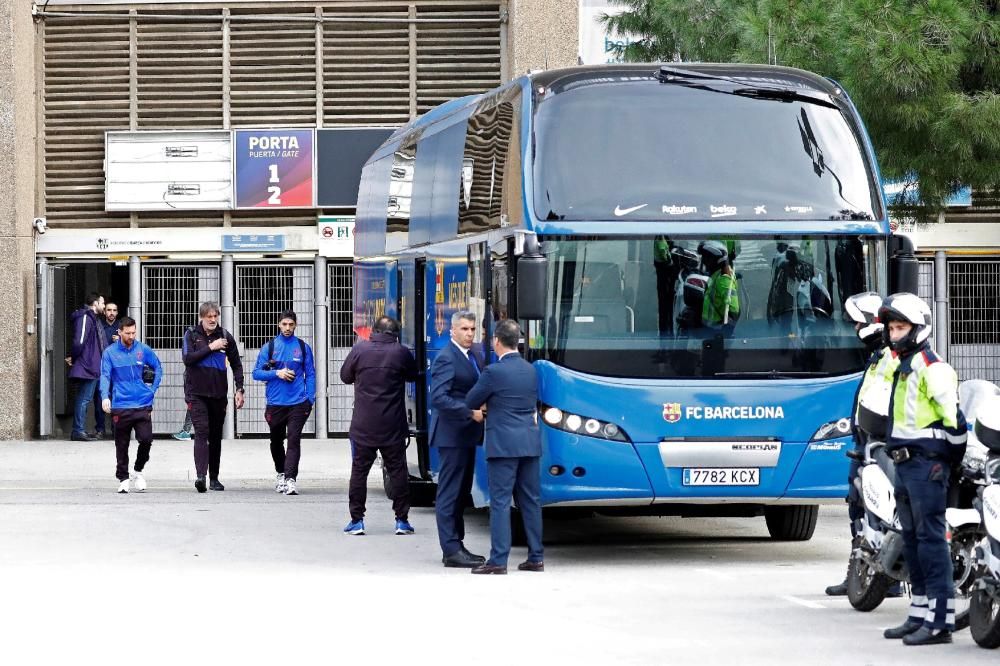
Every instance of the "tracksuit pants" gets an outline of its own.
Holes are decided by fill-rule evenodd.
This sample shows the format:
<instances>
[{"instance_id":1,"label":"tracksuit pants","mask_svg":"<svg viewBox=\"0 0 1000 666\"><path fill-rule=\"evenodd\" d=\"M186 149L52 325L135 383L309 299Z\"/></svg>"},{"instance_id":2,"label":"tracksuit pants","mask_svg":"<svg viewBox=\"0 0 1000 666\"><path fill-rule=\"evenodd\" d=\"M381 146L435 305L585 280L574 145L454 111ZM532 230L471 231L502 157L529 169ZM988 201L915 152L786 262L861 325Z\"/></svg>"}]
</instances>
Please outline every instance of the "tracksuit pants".
<instances>
[{"instance_id":1,"label":"tracksuit pants","mask_svg":"<svg viewBox=\"0 0 1000 666\"><path fill-rule=\"evenodd\" d=\"M265 410L265 419L269 426L270 432L270 449L276 473L283 473L286 479L297 479L298 475L301 452L301 437L302 431L310 415L313 405L308 399L295 405L268 405ZM287 453L285 447L286 433L287 435Z\"/></svg>"},{"instance_id":2,"label":"tracksuit pants","mask_svg":"<svg viewBox=\"0 0 1000 666\"><path fill-rule=\"evenodd\" d=\"M946 524L945 517L950 469L946 461L919 455L897 465L895 493L904 544L904 557L908 566L912 595L909 619L915 622L919 621L932 630L955 630L955 597L950 549L946 537Z\"/></svg>"},{"instance_id":3,"label":"tracksuit pants","mask_svg":"<svg viewBox=\"0 0 1000 666\"><path fill-rule=\"evenodd\" d=\"M116 469L116 477L120 482L129 478L129 444L133 430L138 441L138 450L134 468L136 472L141 472L149 459L153 436L151 421L151 406L142 408L113 410L111 414L114 425L117 464Z\"/></svg>"},{"instance_id":4,"label":"tracksuit pants","mask_svg":"<svg viewBox=\"0 0 1000 666\"><path fill-rule=\"evenodd\" d=\"M368 475L378 453L381 453L383 462L389 475L392 491L392 500L395 517L400 520L407 520L409 511L409 477L407 467L404 442L380 446L368 446L358 445L352 442L353 461L349 486L349 509L352 522L363 519L366 509Z\"/></svg>"},{"instance_id":5,"label":"tracksuit pants","mask_svg":"<svg viewBox=\"0 0 1000 666\"><path fill-rule=\"evenodd\" d=\"M188 407L195 429L193 450L197 477L205 477L207 472L210 479L218 480L220 467L222 434L228 402L228 397L212 398L200 396L191 396Z\"/></svg>"}]
</instances>

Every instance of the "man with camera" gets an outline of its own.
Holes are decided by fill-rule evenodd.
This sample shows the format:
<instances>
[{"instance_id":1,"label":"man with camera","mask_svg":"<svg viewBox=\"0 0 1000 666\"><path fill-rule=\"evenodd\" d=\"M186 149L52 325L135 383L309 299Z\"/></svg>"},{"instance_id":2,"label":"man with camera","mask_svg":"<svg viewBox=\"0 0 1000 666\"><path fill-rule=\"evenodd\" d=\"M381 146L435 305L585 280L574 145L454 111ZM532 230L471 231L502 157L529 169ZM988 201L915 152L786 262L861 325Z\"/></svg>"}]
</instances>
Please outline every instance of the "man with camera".
<instances>
[{"instance_id":1,"label":"man with camera","mask_svg":"<svg viewBox=\"0 0 1000 666\"><path fill-rule=\"evenodd\" d=\"M265 418L270 430L270 447L276 474L275 491L290 496L297 495L297 480L301 449L300 443L302 431L311 413L316 397L315 369L313 352L309 345L295 335L297 316L293 310L285 310L279 317L279 334L260 351L253 374L254 380L266 382L266 403ZM287 433L287 453L284 443Z\"/></svg>"},{"instance_id":2,"label":"man with camera","mask_svg":"<svg viewBox=\"0 0 1000 666\"><path fill-rule=\"evenodd\" d=\"M185 365L184 386L185 397L195 430L194 456L196 471L195 489L200 493L206 492L209 487L214 491L223 491L224 487L219 480L222 434L227 410L228 381L226 367L227 359L232 370L236 388L235 405L238 410L244 405L244 382L243 369L235 338L219 325L220 309L216 302L204 302L199 309L199 324L188 329L182 339L182 358ZM210 486L206 485L206 471L210 479Z\"/></svg>"},{"instance_id":3,"label":"man with camera","mask_svg":"<svg viewBox=\"0 0 1000 666\"><path fill-rule=\"evenodd\" d=\"M140 492L146 490L147 485L142 472L149 459L152 440L151 411L155 393L163 377L163 371L159 359L151 348L136 340L136 321L127 316L120 319L119 340L103 352L101 359L100 389L103 411L111 415L114 425L117 462L116 477L119 482L118 492L124 494L130 492L129 457L129 444L133 430L139 443L134 470L134 489Z\"/></svg>"}]
</instances>

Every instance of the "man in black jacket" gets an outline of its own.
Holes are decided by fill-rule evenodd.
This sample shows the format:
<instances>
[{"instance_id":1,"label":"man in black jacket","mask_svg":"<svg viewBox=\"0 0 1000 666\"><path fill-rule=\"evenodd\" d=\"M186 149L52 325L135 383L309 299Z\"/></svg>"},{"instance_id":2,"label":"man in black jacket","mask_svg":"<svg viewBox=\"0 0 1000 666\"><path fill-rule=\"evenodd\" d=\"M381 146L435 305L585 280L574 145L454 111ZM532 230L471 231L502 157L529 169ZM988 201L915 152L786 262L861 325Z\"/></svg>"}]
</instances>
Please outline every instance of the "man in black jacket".
<instances>
[{"instance_id":1,"label":"man in black jacket","mask_svg":"<svg viewBox=\"0 0 1000 666\"><path fill-rule=\"evenodd\" d=\"M210 488L215 491L221 491L225 488L219 481L222 433L226 415L228 387L226 364L227 359L232 370L236 388L235 403L237 409L243 408L244 400L244 386L243 369L235 338L219 325L220 308L216 302L206 302L199 307L199 324L187 330L182 339L182 356L185 367L184 385L185 397L195 430L194 455L196 474L195 487L200 494ZM211 486L206 486L206 471L209 476Z\"/></svg>"},{"instance_id":2,"label":"man in black jacket","mask_svg":"<svg viewBox=\"0 0 1000 666\"><path fill-rule=\"evenodd\" d=\"M375 322L370 339L359 341L349 353L340 371L341 380L346 384L355 384L355 403L349 432L353 453L353 461L349 489L349 508L352 519L343 532L350 535L363 535L368 473L379 451L391 480L393 507L396 517L395 534L412 534L414 530L408 521L409 503L409 483L405 451L409 431L404 402L405 383L418 379L418 370L414 358L408 349L399 343L400 325L395 319L383 315Z\"/></svg>"}]
</instances>

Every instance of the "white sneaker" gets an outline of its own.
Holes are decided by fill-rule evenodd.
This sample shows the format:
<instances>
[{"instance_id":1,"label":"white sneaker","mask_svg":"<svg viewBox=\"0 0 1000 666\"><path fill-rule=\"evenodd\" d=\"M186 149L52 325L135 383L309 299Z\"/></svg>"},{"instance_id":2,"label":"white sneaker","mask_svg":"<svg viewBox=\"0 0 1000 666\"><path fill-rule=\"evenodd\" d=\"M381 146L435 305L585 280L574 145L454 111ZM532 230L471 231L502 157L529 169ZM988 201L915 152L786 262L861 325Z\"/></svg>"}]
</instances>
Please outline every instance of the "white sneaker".
<instances>
[{"instance_id":1,"label":"white sneaker","mask_svg":"<svg viewBox=\"0 0 1000 666\"><path fill-rule=\"evenodd\" d=\"M275 484L274 488L276 493L284 493L286 489L286 482L285 477L283 473L276 474Z\"/></svg>"},{"instance_id":2,"label":"white sneaker","mask_svg":"<svg viewBox=\"0 0 1000 666\"><path fill-rule=\"evenodd\" d=\"M147 483L142 473L137 471L134 474L134 487L137 492L144 492L147 488Z\"/></svg>"},{"instance_id":3,"label":"white sneaker","mask_svg":"<svg viewBox=\"0 0 1000 666\"><path fill-rule=\"evenodd\" d=\"M126 480L121 481L118 488L117 492L122 494L126 494L130 492L130 483L129 479L124 479Z\"/></svg>"},{"instance_id":4,"label":"white sneaker","mask_svg":"<svg viewBox=\"0 0 1000 666\"><path fill-rule=\"evenodd\" d=\"M298 495L296 481L293 477L285 480L286 487L284 493L284 494L289 496L294 495Z\"/></svg>"}]
</instances>

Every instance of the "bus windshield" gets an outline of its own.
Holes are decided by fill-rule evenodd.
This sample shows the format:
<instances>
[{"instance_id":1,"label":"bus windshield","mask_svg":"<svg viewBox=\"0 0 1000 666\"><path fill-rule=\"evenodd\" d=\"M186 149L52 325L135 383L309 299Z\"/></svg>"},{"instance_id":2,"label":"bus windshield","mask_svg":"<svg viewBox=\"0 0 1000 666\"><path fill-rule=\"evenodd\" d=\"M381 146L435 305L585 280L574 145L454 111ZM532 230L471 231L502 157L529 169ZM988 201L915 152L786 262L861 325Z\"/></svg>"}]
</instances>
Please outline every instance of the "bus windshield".
<instances>
[{"instance_id":1,"label":"bus windshield","mask_svg":"<svg viewBox=\"0 0 1000 666\"><path fill-rule=\"evenodd\" d=\"M542 220L701 220L716 219L793 220L808 219L869 220L878 218L879 205L870 170L858 136L844 114L832 105L801 99L778 99L748 96L717 89L703 89L632 79L615 82L580 82L578 86L548 96L537 105L535 116L534 209Z\"/></svg>"},{"instance_id":2,"label":"bus windshield","mask_svg":"<svg viewBox=\"0 0 1000 666\"><path fill-rule=\"evenodd\" d=\"M703 238L651 236L625 239L547 238L542 248L549 261L547 315L531 344L540 357L566 367L597 375L642 378L816 377L853 373L863 368L866 355L842 306L848 296L877 287L878 240L855 236L774 236L766 238Z\"/></svg>"}]
</instances>

